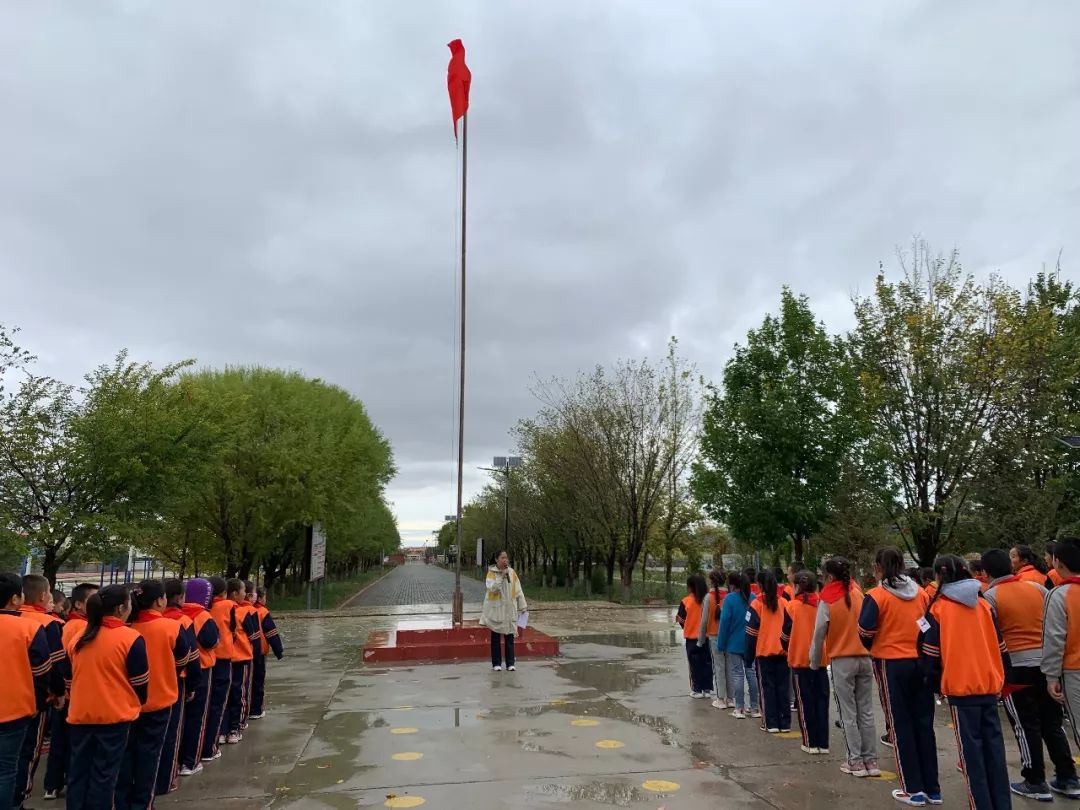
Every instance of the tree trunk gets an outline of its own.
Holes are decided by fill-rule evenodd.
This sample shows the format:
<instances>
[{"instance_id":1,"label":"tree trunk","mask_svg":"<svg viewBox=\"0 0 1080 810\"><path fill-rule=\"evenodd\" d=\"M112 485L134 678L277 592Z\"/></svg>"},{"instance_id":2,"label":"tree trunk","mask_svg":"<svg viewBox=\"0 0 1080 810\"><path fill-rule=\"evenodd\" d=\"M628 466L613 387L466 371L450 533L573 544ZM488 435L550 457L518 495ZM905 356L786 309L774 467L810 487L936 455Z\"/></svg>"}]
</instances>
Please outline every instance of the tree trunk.
<instances>
[{"instance_id":1,"label":"tree trunk","mask_svg":"<svg viewBox=\"0 0 1080 810\"><path fill-rule=\"evenodd\" d=\"M631 603L632 582L634 570L634 566L628 564L624 568L621 579L622 589L622 604L627 605Z\"/></svg>"},{"instance_id":2,"label":"tree trunk","mask_svg":"<svg viewBox=\"0 0 1080 810\"><path fill-rule=\"evenodd\" d=\"M793 562L799 568L803 568L804 556L804 538L801 533L797 532L793 536L793 553L794 557Z\"/></svg>"},{"instance_id":3,"label":"tree trunk","mask_svg":"<svg viewBox=\"0 0 1080 810\"><path fill-rule=\"evenodd\" d=\"M614 580L614 575L617 550L615 538L612 538L606 561L607 583L609 589L613 588Z\"/></svg>"},{"instance_id":4,"label":"tree trunk","mask_svg":"<svg viewBox=\"0 0 1080 810\"><path fill-rule=\"evenodd\" d=\"M45 553L43 560L43 574L49 581L51 588L55 588L57 573L62 561L58 561L57 549L55 546L44 546Z\"/></svg>"}]
</instances>

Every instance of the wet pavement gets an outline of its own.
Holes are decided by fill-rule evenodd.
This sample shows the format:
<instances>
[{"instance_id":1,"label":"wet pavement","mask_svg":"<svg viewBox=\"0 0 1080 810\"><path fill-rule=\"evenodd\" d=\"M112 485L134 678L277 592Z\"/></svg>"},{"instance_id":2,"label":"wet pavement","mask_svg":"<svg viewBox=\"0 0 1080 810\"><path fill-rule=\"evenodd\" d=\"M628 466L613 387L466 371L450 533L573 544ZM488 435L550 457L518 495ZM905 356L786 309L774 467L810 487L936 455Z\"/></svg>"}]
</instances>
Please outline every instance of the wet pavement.
<instances>
[{"instance_id":1,"label":"wet pavement","mask_svg":"<svg viewBox=\"0 0 1080 810\"><path fill-rule=\"evenodd\" d=\"M408 564L396 568L373 584L354 600L350 601L350 607L361 607L403 605L451 604L454 590L454 573L435 565L419 564ZM484 596L484 584L464 574L461 578L461 587L465 602L481 602Z\"/></svg>"},{"instance_id":2,"label":"wet pavement","mask_svg":"<svg viewBox=\"0 0 1080 810\"><path fill-rule=\"evenodd\" d=\"M667 808L772 808L820 810L842 807L889 808L895 781L855 779L839 772L842 744L837 729L832 730L832 756L810 757L800 752L798 735L783 739L759 731L754 720L736 720L703 701L688 699L685 652L668 610L588 605L537 606L533 617L539 629L561 637L563 654L558 660L524 661L517 673L494 673L482 662L387 667L364 666L359 651L369 630L393 628L398 618L376 612L320 618L280 617L288 657L268 663L268 717L253 722L241 745L226 747L223 759L207 765L204 774L184 780L180 791L155 802L158 807L289 808L423 807L428 808ZM938 738L943 787L948 805L966 805L952 734L943 709L939 711ZM890 748L880 751L883 769L895 770ZM1010 762L1017 764L1015 745L1006 731ZM435 619L412 611L410 620Z\"/></svg>"}]
</instances>

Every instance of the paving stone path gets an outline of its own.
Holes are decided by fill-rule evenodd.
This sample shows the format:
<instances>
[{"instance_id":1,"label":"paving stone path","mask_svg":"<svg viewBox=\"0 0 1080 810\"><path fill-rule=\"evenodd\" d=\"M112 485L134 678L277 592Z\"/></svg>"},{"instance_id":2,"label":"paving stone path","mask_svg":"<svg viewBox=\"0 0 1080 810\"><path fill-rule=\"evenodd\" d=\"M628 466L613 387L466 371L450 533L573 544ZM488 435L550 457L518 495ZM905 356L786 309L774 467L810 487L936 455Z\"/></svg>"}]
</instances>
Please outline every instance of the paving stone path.
<instances>
[{"instance_id":1,"label":"paving stone path","mask_svg":"<svg viewBox=\"0 0 1080 810\"><path fill-rule=\"evenodd\" d=\"M365 607L369 606L451 604L454 588L454 573L434 565L409 563L398 567L371 587L357 599L350 603L350 607ZM482 583L463 574L461 584L465 603L482 603L485 590Z\"/></svg>"}]
</instances>

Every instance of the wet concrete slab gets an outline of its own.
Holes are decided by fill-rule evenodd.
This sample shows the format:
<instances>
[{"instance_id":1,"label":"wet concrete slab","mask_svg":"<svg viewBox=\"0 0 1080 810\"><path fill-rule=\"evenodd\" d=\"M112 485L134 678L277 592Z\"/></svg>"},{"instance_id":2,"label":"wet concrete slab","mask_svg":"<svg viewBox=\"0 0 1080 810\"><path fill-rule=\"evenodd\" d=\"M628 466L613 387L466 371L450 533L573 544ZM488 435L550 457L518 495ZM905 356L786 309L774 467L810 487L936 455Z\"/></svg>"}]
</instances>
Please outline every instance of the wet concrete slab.
<instances>
[{"instance_id":1,"label":"wet concrete slab","mask_svg":"<svg viewBox=\"0 0 1080 810\"><path fill-rule=\"evenodd\" d=\"M253 722L241 745L226 747L223 759L207 765L204 774L184 780L180 791L156 801L158 807L277 808L354 808L358 807L493 808L767 808L822 810L838 806L889 807L895 781L854 779L840 773L840 732L833 729L832 756L811 758L799 751L799 738L779 739L759 731L754 720L739 720L687 696L686 653L668 611L577 607L536 611L539 628L563 640L560 658L522 662L517 673L494 673L480 662L404 666L364 665L359 650L369 631L390 627L402 614L360 613L321 618L280 617L288 658L269 664L267 718ZM948 802L960 806L964 793L951 734L942 711L938 729L942 781ZM893 770L890 748L880 751L883 769ZM1010 760L1017 765L1015 745L1007 738Z\"/></svg>"}]
</instances>

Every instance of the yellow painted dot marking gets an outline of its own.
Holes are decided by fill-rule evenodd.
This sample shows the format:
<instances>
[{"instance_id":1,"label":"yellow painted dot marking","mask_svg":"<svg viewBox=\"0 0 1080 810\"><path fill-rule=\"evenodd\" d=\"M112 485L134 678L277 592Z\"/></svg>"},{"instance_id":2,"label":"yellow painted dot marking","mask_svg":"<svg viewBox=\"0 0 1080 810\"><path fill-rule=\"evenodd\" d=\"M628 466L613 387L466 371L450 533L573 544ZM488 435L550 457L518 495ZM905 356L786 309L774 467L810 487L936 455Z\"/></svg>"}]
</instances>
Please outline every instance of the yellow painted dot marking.
<instances>
[{"instance_id":1,"label":"yellow painted dot marking","mask_svg":"<svg viewBox=\"0 0 1080 810\"><path fill-rule=\"evenodd\" d=\"M568 700L559 698L560 699L554 699L550 701L550 705L555 706L559 706L566 705L570 702Z\"/></svg>"},{"instance_id":2,"label":"yellow painted dot marking","mask_svg":"<svg viewBox=\"0 0 1080 810\"><path fill-rule=\"evenodd\" d=\"M574 719L571 724L576 727L594 727L599 725L599 721L594 719L582 718Z\"/></svg>"},{"instance_id":3,"label":"yellow painted dot marking","mask_svg":"<svg viewBox=\"0 0 1080 810\"><path fill-rule=\"evenodd\" d=\"M394 797L386 799L385 806L391 808L413 808L418 807L426 803L426 800L418 796L405 796L401 797Z\"/></svg>"},{"instance_id":4,"label":"yellow painted dot marking","mask_svg":"<svg viewBox=\"0 0 1080 810\"><path fill-rule=\"evenodd\" d=\"M772 736L784 739L792 739L797 738L801 739L802 736L800 732L788 731L786 732L780 732Z\"/></svg>"},{"instance_id":5,"label":"yellow painted dot marking","mask_svg":"<svg viewBox=\"0 0 1080 810\"><path fill-rule=\"evenodd\" d=\"M412 706L404 705L402 706L395 706L393 710L405 712L414 710Z\"/></svg>"},{"instance_id":6,"label":"yellow painted dot marking","mask_svg":"<svg viewBox=\"0 0 1080 810\"><path fill-rule=\"evenodd\" d=\"M623 748L625 744L622 741L606 739L605 740L601 740L596 743L596 748L607 749L616 749Z\"/></svg>"},{"instance_id":7,"label":"yellow painted dot marking","mask_svg":"<svg viewBox=\"0 0 1080 810\"><path fill-rule=\"evenodd\" d=\"M423 758L423 754L418 752L400 752L392 755L392 759L398 761L415 761Z\"/></svg>"},{"instance_id":8,"label":"yellow painted dot marking","mask_svg":"<svg viewBox=\"0 0 1080 810\"><path fill-rule=\"evenodd\" d=\"M898 778L897 773L885 770L882 770L880 776L870 778L878 779L884 781L896 781Z\"/></svg>"},{"instance_id":9,"label":"yellow painted dot marking","mask_svg":"<svg viewBox=\"0 0 1080 810\"><path fill-rule=\"evenodd\" d=\"M397 728L392 728L390 733L397 735L401 735L412 734L417 733L418 729L414 727L399 727Z\"/></svg>"},{"instance_id":10,"label":"yellow painted dot marking","mask_svg":"<svg viewBox=\"0 0 1080 810\"><path fill-rule=\"evenodd\" d=\"M648 780L641 785L646 791L661 793L670 793L678 791L681 787L678 783L662 780Z\"/></svg>"},{"instance_id":11,"label":"yellow painted dot marking","mask_svg":"<svg viewBox=\"0 0 1080 810\"><path fill-rule=\"evenodd\" d=\"M1080 755L1076 755L1078 756L1074 756L1074 761L1076 764L1080 764Z\"/></svg>"}]
</instances>

